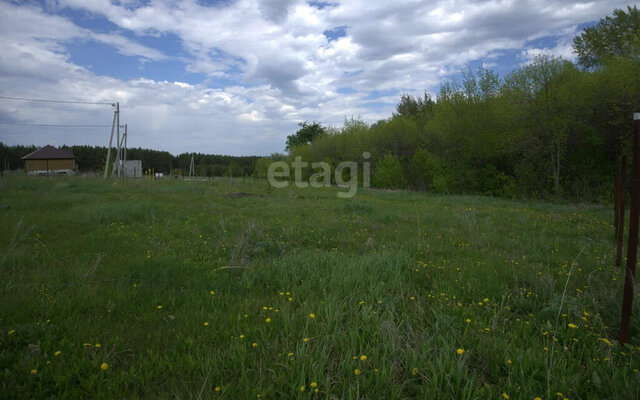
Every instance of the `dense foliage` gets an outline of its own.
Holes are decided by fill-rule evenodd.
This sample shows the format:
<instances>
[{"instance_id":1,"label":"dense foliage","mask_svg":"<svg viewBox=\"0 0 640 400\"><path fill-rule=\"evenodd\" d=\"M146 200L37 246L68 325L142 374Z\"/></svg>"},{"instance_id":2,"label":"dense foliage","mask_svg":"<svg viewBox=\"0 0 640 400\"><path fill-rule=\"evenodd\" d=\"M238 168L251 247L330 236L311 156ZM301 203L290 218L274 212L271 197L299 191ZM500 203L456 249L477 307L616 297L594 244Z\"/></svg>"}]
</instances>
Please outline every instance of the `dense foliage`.
<instances>
[{"instance_id":1,"label":"dense foliage","mask_svg":"<svg viewBox=\"0 0 640 400\"><path fill-rule=\"evenodd\" d=\"M233 176L238 177L252 174L255 168L255 163L258 157L252 156L241 156L213 155L194 153L195 174L199 176ZM127 150L127 160L141 160L144 169L152 169L156 172L162 172L166 174L184 175L188 174L192 153L185 153L175 156L165 151L137 148L131 148ZM99 172L104 170L105 163L107 156L107 147L77 145L75 146L61 146L73 151L80 172ZM2 169L11 170L23 168L24 164L21 158L27 154L37 149L37 146L7 146L0 142L0 157ZM115 159L114 150L110 158Z\"/></svg>"},{"instance_id":2,"label":"dense foliage","mask_svg":"<svg viewBox=\"0 0 640 400\"><path fill-rule=\"evenodd\" d=\"M594 68L580 69L570 61L550 56L540 56L504 77L488 70L467 71L460 80L443 83L435 100L427 94L422 98L403 95L394 115L369 126L361 121L348 120L341 129L328 130L309 144L301 144L290 149L290 157L301 156L306 162L325 161L334 166L342 160L363 161L362 152L370 152L373 169L372 186L383 188L404 188L451 193L478 193L491 195L544 197L561 196L582 199L595 199L608 195L621 154L630 155L633 113L640 111L640 60L631 52L614 52L606 57L598 55ZM630 15L616 9L614 19L608 17L576 39L580 45L575 49L582 61L582 52L595 46L590 38L597 32L610 32L618 22L626 24L616 31L625 32L638 15L637 8L629 8ZM628 48L638 41L638 33L626 35ZM606 48L621 47L619 34L614 43L597 45ZM607 35L601 34L598 39L607 43Z\"/></svg>"}]
</instances>

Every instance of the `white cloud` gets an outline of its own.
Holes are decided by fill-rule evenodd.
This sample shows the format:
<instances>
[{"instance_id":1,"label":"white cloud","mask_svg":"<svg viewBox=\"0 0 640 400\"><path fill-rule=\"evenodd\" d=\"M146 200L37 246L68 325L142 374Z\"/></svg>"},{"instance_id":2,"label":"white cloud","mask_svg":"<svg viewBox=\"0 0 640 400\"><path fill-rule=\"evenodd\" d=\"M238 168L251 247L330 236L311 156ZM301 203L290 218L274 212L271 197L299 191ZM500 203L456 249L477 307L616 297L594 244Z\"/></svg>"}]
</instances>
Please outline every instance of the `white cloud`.
<instances>
[{"instance_id":1,"label":"white cloud","mask_svg":"<svg viewBox=\"0 0 640 400\"><path fill-rule=\"evenodd\" d=\"M302 0L280 1L239 0L208 7L195 0L153 0L149 2L113 2L109 0L63 0L47 2L45 10L32 5L19 6L0 0L0 91L4 94L99 101L119 100L130 124L132 145L180 151L201 151L238 154L266 154L283 149L285 136L295 130L298 120L319 120L326 124L340 124L345 117L360 116L370 122L389 116L402 91L417 94L426 89L433 92L447 75L465 68L469 62L478 60L488 67L498 66L499 56L513 51L526 61L538 53L572 57L571 42L578 24L596 20L627 4L621 1L483 0L396 1L376 0L335 1L333 7L315 7ZM185 69L159 79L144 78L128 80L98 75L72 62L67 44L79 41L97 41L113 47L120 53L148 63L181 60ZM97 109L90 107L68 109L29 104L10 104L0 117L25 121L95 122ZM71 9L109 20L117 29L106 34L81 27L59 12ZM135 39L147 35L161 39L166 34L175 35L185 52L179 55L142 45ZM19 132L14 128L0 127L0 140L25 143L61 140L58 136ZM77 142L105 143L101 136L66 132L62 136ZM207 78L201 83L184 83L181 74L185 72L203 73ZM322 32L344 26L347 35L330 41ZM543 37L559 38L547 48L532 44ZM106 110L98 119L110 122L110 110ZM370 95L383 91L384 97ZM350 88L346 95L340 88Z\"/></svg>"}]
</instances>

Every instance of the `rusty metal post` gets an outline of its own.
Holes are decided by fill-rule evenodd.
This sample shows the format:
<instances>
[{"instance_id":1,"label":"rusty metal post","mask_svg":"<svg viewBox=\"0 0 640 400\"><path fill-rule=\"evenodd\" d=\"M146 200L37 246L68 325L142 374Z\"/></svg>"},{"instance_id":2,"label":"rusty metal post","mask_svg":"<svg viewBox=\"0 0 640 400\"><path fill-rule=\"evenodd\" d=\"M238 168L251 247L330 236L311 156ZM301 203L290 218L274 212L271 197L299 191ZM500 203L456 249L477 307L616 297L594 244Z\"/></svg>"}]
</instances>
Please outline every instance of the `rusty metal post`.
<instances>
[{"instance_id":1,"label":"rusty metal post","mask_svg":"<svg viewBox=\"0 0 640 400\"><path fill-rule=\"evenodd\" d=\"M617 180L617 211L616 238L617 242L616 257L616 266L621 266L622 257L624 234L624 226L626 202L626 187L627 177L626 156L623 155L621 161L620 168Z\"/></svg>"},{"instance_id":2,"label":"rusty metal post","mask_svg":"<svg viewBox=\"0 0 640 400\"><path fill-rule=\"evenodd\" d=\"M630 213L629 234L627 252L627 263L625 277L623 300L620 330L619 335L619 342L624 343L628 342L630 334L630 321L632 310L634 291L634 282L637 256L638 236L638 229L640 214L640 113L634 113L634 120L633 147L633 162Z\"/></svg>"}]
</instances>

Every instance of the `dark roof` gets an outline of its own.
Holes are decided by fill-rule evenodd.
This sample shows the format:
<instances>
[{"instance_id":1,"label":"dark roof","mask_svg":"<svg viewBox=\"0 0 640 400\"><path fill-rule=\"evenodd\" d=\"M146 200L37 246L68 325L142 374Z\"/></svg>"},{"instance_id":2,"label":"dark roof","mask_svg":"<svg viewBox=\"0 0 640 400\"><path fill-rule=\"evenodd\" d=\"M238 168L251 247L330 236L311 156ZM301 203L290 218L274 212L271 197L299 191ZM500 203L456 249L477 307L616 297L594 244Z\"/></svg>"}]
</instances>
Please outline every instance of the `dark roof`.
<instances>
[{"instance_id":1,"label":"dark roof","mask_svg":"<svg viewBox=\"0 0 640 400\"><path fill-rule=\"evenodd\" d=\"M76 159L71 150L59 149L50 145L47 145L21 158L24 160L31 159Z\"/></svg>"}]
</instances>

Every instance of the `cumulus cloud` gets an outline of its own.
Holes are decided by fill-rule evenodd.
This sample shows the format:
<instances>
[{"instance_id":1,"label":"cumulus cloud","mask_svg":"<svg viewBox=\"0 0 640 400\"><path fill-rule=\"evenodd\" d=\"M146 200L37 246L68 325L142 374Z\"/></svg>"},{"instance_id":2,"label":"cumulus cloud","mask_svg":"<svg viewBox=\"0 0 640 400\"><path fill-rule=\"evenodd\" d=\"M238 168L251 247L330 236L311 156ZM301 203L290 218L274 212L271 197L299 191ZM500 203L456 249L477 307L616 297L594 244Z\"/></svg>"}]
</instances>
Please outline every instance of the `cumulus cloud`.
<instances>
[{"instance_id":1,"label":"cumulus cloud","mask_svg":"<svg viewBox=\"0 0 640 400\"><path fill-rule=\"evenodd\" d=\"M621 1L483 0L398 1L372 0L333 1L275 0L243 0L216 2L162 0L113 2L109 0L48 0L44 6L18 5L0 0L0 94L6 95L120 102L131 129L130 144L179 152L195 150L235 154L266 154L283 149L285 137L296 129L297 122L307 119L338 125L347 117L359 116L370 122L390 115L401 93L434 92L443 80L475 61L487 67L500 66L499 56L512 52L516 65L542 53L571 58L571 41L579 25L598 19L627 4ZM142 73L134 79L108 73L97 74L85 65L73 63L70 44L99 42L142 64L176 63L173 69L153 78ZM4 121L76 123L110 120L110 109L99 111L93 106L72 108L10 103L0 114ZM0 141L43 144L61 142L104 144L105 133L79 133L52 130L46 133L15 127L0 126ZM77 22L78 14L106 20L113 29L93 29ZM162 47L163 37L175 37L181 48L180 54ZM180 77L185 73L203 74L201 81L187 83ZM154 38L159 45L150 46L144 38Z\"/></svg>"}]
</instances>

